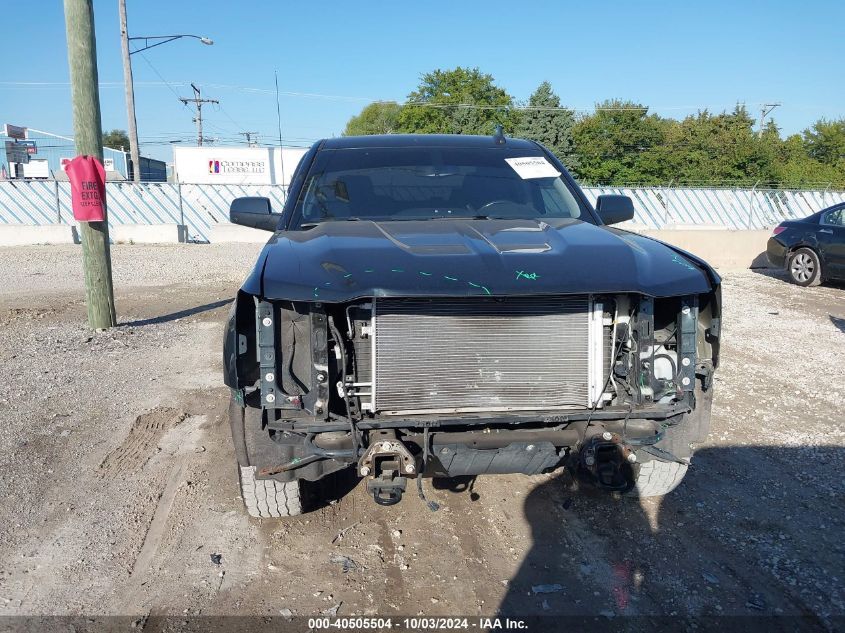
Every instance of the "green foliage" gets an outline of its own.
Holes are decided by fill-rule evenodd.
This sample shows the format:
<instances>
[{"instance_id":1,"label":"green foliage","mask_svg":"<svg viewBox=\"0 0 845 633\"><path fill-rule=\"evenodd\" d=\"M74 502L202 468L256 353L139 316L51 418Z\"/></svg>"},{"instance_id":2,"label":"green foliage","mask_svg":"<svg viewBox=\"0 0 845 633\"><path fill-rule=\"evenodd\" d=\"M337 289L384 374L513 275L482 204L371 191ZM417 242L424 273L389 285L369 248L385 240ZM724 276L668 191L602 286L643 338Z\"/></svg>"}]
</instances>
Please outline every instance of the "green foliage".
<instances>
[{"instance_id":1,"label":"green foliage","mask_svg":"<svg viewBox=\"0 0 845 633\"><path fill-rule=\"evenodd\" d=\"M759 181L768 182L771 178L764 141L755 136L753 128L754 122L744 107L738 105L732 112L713 115L706 110L677 122L669 120L664 138L655 153L661 156L660 167L655 176L657 181L702 184L717 181L726 184L754 184ZM769 141L771 129L766 131L765 141Z\"/></svg>"},{"instance_id":2,"label":"green foliage","mask_svg":"<svg viewBox=\"0 0 845 633\"><path fill-rule=\"evenodd\" d=\"M841 169L845 168L845 119L830 121L823 119L814 124L812 128L804 131L804 139L808 156L824 164L837 166Z\"/></svg>"},{"instance_id":3,"label":"green foliage","mask_svg":"<svg viewBox=\"0 0 845 633\"><path fill-rule=\"evenodd\" d=\"M128 135L126 131L118 129L114 129L103 134L103 146L109 148L128 152L130 148Z\"/></svg>"},{"instance_id":4,"label":"green foliage","mask_svg":"<svg viewBox=\"0 0 845 633\"><path fill-rule=\"evenodd\" d=\"M609 100L597 105L595 114L583 118L574 126L573 134L579 165L578 174L587 183L618 183L639 181L650 182L658 178L653 165L658 157L653 154L663 141L669 122L655 115L649 115L647 107L633 102L618 100Z\"/></svg>"},{"instance_id":5,"label":"green foliage","mask_svg":"<svg viewBox=\"0 0 845 633\"><path fill-rule=\"evenodd\" d=\"M475 68L458 67L451 70L437 70L424 74L405 104L377 102L366 107L349 121L343 134L418 133L492 134L496 124L501 124L507 134L539 141L557 156L586 184L620 185L627 184L661 185L823 187L845 188L845 119L818 121L802 133L784 139L771 119L760 133L752 116L743 105L717 115L705 110L680 120L651 115L647 106L618 98L597 104L595 111L576 119L574 111L564 108L549 83L544 81L521 107L488 75ZM124 133L116 129L105 136L106 140L118 133L117 140L106 141L106 146L129 147Z\"/></svg>"},{"instance_id":6,"label":"green foliage","mask_svg":"<svg viewBox=\"0 0 845 633\"><path fill-rule=\"evenodd\" d=\"M773 181L784 187L791 188L806 188L817 187L828 182L832 187L845 188L845 169L842 165L838 166L823 163L808 155L804 138L800 135L796 134L788 137L779 144L777 153L772 160L776 174Z\"/></svg>"},{"instance_id":7,"label":"green foliage","mask_svg":"<svg viewBox=\"0 0 845 633\"><path fill-rule=\"evenodd\" d=\"M399 117L402 107L394 102L375 102L365 107L360 113L349 120L343 133L344 136L383 134L397 133L398 129Z\"/></svg>"},{"instance_id":8,"label":"green foliage","mask_svg":"<svg viewBox=\"0 0 845 633\"><path fill-rule=\"evenodd\" d=\"M573 128L575 124L574 111L561 107L560 98L553 92L550 82L543 82L530 97L514 132L515 136L530 139L541 143L561 160L569 170L577 173L578 161L573 142Z\"/></svg>"},{"instance_id":9,"label":"green foliage","mask_svg":"<svg viewBox=\"0 0 845 633\"><path fill-rule=\"evenodd\" d=\"M634 103L616 100L599 104L594 113L583 117L574 128L575 153L580 166L578 171L583 183L590 184L692 185L810 187L845 187L845 120L818 122L803 134L782 139L775 123L770 120L760 135L755 129L755 121L744 106L737 106L733 111L713 114L705 110L679 121L647 114L647 108Z\"/></svg>"},{"instance_id":10,"label":"green foliage","mask_svg":"<svg viewBox=\"0 0 845 633\"><path fill-rule=\"evenodd\" d=\"M439 133L492 135L496 124L501 124L506 132L513 133L519 118L513 107L513 98L503 89L495 85L491 75L481 73L478 68L458 67L452 70L437 70L423 75L417 89L408 95L407 103L403 107L399 117L400 131L407 133ZM483 107L461 107L469 105Z\"/></svg>"}]
</instances>

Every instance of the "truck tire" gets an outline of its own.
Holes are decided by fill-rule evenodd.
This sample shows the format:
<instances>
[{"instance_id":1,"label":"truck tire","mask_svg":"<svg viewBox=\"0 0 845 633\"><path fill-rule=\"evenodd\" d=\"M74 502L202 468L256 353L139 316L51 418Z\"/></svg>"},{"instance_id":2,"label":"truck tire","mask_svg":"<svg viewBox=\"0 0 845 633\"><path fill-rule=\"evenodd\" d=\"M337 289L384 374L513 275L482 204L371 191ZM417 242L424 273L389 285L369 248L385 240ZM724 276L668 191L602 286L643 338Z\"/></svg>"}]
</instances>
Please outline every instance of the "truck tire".
<instances>
[{"instance_id":1,"label":"truck tire","mask_svg":"<svg viewBox=\"0 0 845 633\"><path fill-rule=\"evenodd\" d=\"M256 466L239 466L241 494L248 513L253 517L270 518L286 517L300 515L302 511L302 493L300 481L281 482L271 479L255 479Z\"/></svg>"},{"instance_id":2,"label":"truck tire","mask_svg":"<svg viewBox=\"0 0 845 633\"><path fill-rule=\"evenodd\" d=\"M242 407L233 397L230 401L229 412L230 423L238 469L241 495L248 514L254 517L271 518L295 516L303 513L302 482L295 479L288 482L282 482L271 479L256 479L257 466L251 464L251 450L255 445L256 437L261 435L260 410L252 407Z\"/></svg>"},{"instance_id":3,"label":"truck tire","mask_svg":"<svg viewBox=\"0 0 845 633\"><path fill-rule=\"evenodd\" d=\"M653 459L641 464L634 488L627 494L638 497L650 497L666 495L678 486L688 470L688 465L675 462L666 462Z\"/></svg>"}]
</instances>

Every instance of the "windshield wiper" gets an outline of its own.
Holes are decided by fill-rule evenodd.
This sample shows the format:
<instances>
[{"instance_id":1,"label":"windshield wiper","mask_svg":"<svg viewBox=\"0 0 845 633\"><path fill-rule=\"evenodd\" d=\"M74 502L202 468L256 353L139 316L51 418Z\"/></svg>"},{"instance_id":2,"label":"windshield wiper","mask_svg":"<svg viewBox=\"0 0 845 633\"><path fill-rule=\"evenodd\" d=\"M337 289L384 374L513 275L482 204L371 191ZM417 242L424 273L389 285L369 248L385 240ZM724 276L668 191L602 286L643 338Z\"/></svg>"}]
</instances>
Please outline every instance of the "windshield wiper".
<instances>
[{"instance_id":1,"label":"windshield wiper","mask_svg":"<svg viewBox=\"0 0 845 633\"><path fill-rule=\"evenodd\" d=\"M490 216L484 215L443 215L441 216L436 216L425 218L419 218L425 220L482 220L497 219Z\"/></svg>"},{"instance_id":2,"label":"windshield wiper","mask_svg":"<svg viewBox=\"0 0 845 633\"><path fill-rule=\"evenodd\" d=\"M307 230L315 227L319 225L327 222L348 221L359 221L362 219L358 217L339 218L331 217L326 217L318 221L305 222L300 224L299 228Z\"/></svg>"}]
</instances>

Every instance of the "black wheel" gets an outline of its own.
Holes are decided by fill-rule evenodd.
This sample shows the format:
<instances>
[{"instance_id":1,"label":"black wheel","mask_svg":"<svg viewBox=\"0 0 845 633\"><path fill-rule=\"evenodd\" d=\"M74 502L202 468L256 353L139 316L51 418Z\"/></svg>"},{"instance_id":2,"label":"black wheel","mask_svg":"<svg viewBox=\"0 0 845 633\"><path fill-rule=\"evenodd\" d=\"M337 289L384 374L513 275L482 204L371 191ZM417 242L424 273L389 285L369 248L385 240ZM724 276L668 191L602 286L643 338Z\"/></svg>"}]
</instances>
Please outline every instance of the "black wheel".
<instances>
[{"instance_id":1,"label":"black wheel","mask_svg":"<svg viewBox=\"0 0 845 633\"><path fill-rule=\"evenodd\" d=\"M788 261L787 272L792 282L803 287L820 285L822 278L822 273L820 260L815 252L808 248L800 248L791 254Z\"/></svg>"},{"instance_id":2,"label":"black wheel","mask_svg":"<svg viewBox=\"0 0 845 633\"><path fill-rule=\"evenodd\" d=\"M249 514L254 517L287 517L302 514L302 486L300 481L281 482L270 479L256 479L256 466L239 467L242 499Z\"/></svg>"},{"instance_id":3,"label":"black wheel","mask_svg":"<svg viewBox=\"0 0 845 633\"><path fill-rule=\"evenodd\" d=\"M267 518L295 516L303 513L303 482L295 479L288 482L283 482L272 479L260 479L256 477L257 467L250 463L248 446L252 443L247 436L252 434L261 433L261 409L240 406L232 399L229 408L230 423L238 466L241 495L247 511L251 516Z\"/></svg>"},{"instance_id":4,"label":"black wheel","mask_svg":"<svg viewBox=\"0 0 845 633\"><path fill-rule=\"evenodd\" d=\"M674 462L667 462L656 460L652 460L642 464L633 489L627 494L638 497L651 497L664 495L672 491L678 486L688 470L688 465Z\"/></svg>"}]
</instances>

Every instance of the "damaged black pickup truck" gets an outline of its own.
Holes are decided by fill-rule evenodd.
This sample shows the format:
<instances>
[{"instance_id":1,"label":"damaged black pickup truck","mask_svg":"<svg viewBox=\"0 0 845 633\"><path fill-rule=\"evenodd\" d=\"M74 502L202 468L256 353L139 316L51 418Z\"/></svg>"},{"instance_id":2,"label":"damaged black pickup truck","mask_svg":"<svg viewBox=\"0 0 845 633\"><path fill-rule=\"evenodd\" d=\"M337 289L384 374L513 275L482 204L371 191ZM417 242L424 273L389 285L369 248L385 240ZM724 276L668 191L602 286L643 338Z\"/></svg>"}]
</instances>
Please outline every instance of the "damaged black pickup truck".
<instances>
[{"instance_id":1,"label":"damaged black pickup truck","mask_svg":"<svg viewBox=\"0 0 845 633\"><path fill-rule=\"evenodd\" d=\"M231 222L273 232L232 306L224 341L225 382L232 390L230 417L244 503L253 516L276 517L302 513L315 482L340 469L353 468L378 504L396 504L414 478L419 496L425 500L422 478L507 473L538 474L566 466L575 477L610 491L650 497L670 492L685 475L695 444L707 436L719 345L721 309L720 278L704 261L663 243L610 226L634 217L632 200L618 195L600 196L594 208L561 163L538 143L505 137L500 130L491 136L380 136L339 138L317 142L298 164L284 209L274 211L266 198L239 198L230 205Z\"/></svg>"}]
</instances>

